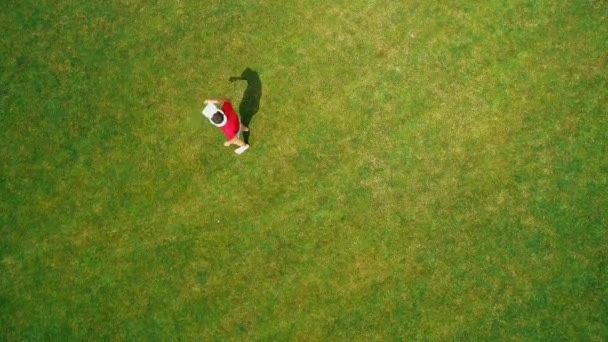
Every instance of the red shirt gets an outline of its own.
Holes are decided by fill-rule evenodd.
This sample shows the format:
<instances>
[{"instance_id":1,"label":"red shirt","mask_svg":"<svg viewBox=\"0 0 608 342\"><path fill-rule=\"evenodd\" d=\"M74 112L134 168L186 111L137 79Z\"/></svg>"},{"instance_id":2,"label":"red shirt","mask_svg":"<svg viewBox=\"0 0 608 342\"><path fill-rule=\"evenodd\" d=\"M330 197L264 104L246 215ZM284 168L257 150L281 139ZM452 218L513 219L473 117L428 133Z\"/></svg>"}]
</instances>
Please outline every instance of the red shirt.
<instances>
[{"instance_id":1,"label":"red shirt","mask_svg":"<svg viewBox=\"0 0 608 342\"><path fill-rule=\"evenodd\" d=\"M221 130L228 140L232 140L240 130L240 121L238 116L233 108L232 104L228 101L223 103L221 110L225 113L227 122L224 126L220 127Z\"/></svg>"}]
</instances>

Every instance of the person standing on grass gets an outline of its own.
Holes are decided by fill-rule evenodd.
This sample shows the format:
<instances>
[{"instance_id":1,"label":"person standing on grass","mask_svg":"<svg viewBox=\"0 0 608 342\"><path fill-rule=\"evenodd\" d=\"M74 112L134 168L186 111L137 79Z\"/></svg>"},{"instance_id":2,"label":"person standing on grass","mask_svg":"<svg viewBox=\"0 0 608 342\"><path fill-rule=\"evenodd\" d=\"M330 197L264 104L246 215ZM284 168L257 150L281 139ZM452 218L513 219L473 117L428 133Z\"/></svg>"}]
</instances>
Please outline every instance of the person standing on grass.
<instances>
[{"instance_id":1,"label":"person standing on grass","mask_svg":"<svg viewBox=\"0 0 608 342\"><path fill-rule=\"evenodd\" d=\"M238 114L235 111L231 103L228 99L208 99L204 101L206 105L202 112L204 116L208 118L213 125L219 128L226 137L227 141L223 143L225 147L234 144L240 147L235 152L240 154L250 146L240 139L240 132L249 132L249 128L241 124ZM214 105L218 104L222 105L220 110Z\"/></svg>"}]
</instances>

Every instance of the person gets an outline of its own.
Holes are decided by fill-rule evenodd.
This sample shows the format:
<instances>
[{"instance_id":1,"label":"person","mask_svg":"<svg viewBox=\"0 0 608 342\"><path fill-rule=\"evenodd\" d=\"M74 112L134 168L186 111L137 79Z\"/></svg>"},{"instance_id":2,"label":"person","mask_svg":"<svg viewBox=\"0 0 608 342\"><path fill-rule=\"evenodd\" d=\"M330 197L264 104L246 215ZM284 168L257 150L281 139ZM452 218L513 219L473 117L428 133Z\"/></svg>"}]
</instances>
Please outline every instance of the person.
<instances>
[{"instance_id":1,"label":"person","mask_svg":"<svg viewBox=\"0 0 608 342\"><path fill-rule=\"evenodd\" d=\"M212 124L220 129L227 139L223 146L229 146L234 144L240 147L235 152L240 154L249 147L240 137L241 132L248 132L249 128L241 124L238 114L235 111L229 99L208 99L204 101L206 105L202 112L205 117L207 117ZM222 105L220 110L214 105L218 104Z\"/></svg>"}]
</instances>

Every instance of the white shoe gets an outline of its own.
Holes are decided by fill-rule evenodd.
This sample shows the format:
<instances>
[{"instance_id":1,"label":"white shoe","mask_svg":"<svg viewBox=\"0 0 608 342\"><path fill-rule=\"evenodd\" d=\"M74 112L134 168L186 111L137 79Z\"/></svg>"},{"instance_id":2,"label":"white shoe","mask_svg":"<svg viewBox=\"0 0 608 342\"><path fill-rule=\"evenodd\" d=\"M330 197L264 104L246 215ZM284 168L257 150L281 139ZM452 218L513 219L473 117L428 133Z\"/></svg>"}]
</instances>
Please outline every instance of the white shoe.
<instances>
[{"instance_id":1,"label":"white shoe","mask_svg":"<svg viewBox=\"0 0 608 342\"><path fill-rule=\"evenodd\" d=\"M242 146L238 148L234 151L235 153L240 155L241 154L246 151L249 147L249 145L246 145Z\"/></svg>"}]
</instances>

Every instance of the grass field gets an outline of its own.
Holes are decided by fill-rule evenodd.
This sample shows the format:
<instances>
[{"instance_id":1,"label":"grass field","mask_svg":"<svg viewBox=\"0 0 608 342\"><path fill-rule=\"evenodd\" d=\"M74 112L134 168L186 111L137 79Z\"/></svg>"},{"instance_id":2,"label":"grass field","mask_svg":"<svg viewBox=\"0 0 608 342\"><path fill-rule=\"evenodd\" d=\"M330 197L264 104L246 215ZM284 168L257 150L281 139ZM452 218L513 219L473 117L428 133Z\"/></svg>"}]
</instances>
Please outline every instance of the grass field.
<instances>
[{"instance_id":1,"label":"grass field","mask_svg":"<svg viewBox=\"0 0 608 342\"><path fill-rule=\"evenodd\" d=\"M340 0L262 1L38 1L0 2L0 139L0 314L1 340L430 340L607 340L608 334L608 4L605 0L421 1ZM239 157L222 145L223 135L200 116L205 97L229 97L249 119L251 149ZM247 80L228 81L244 72Z\"/></svg>"}]
</instances>

